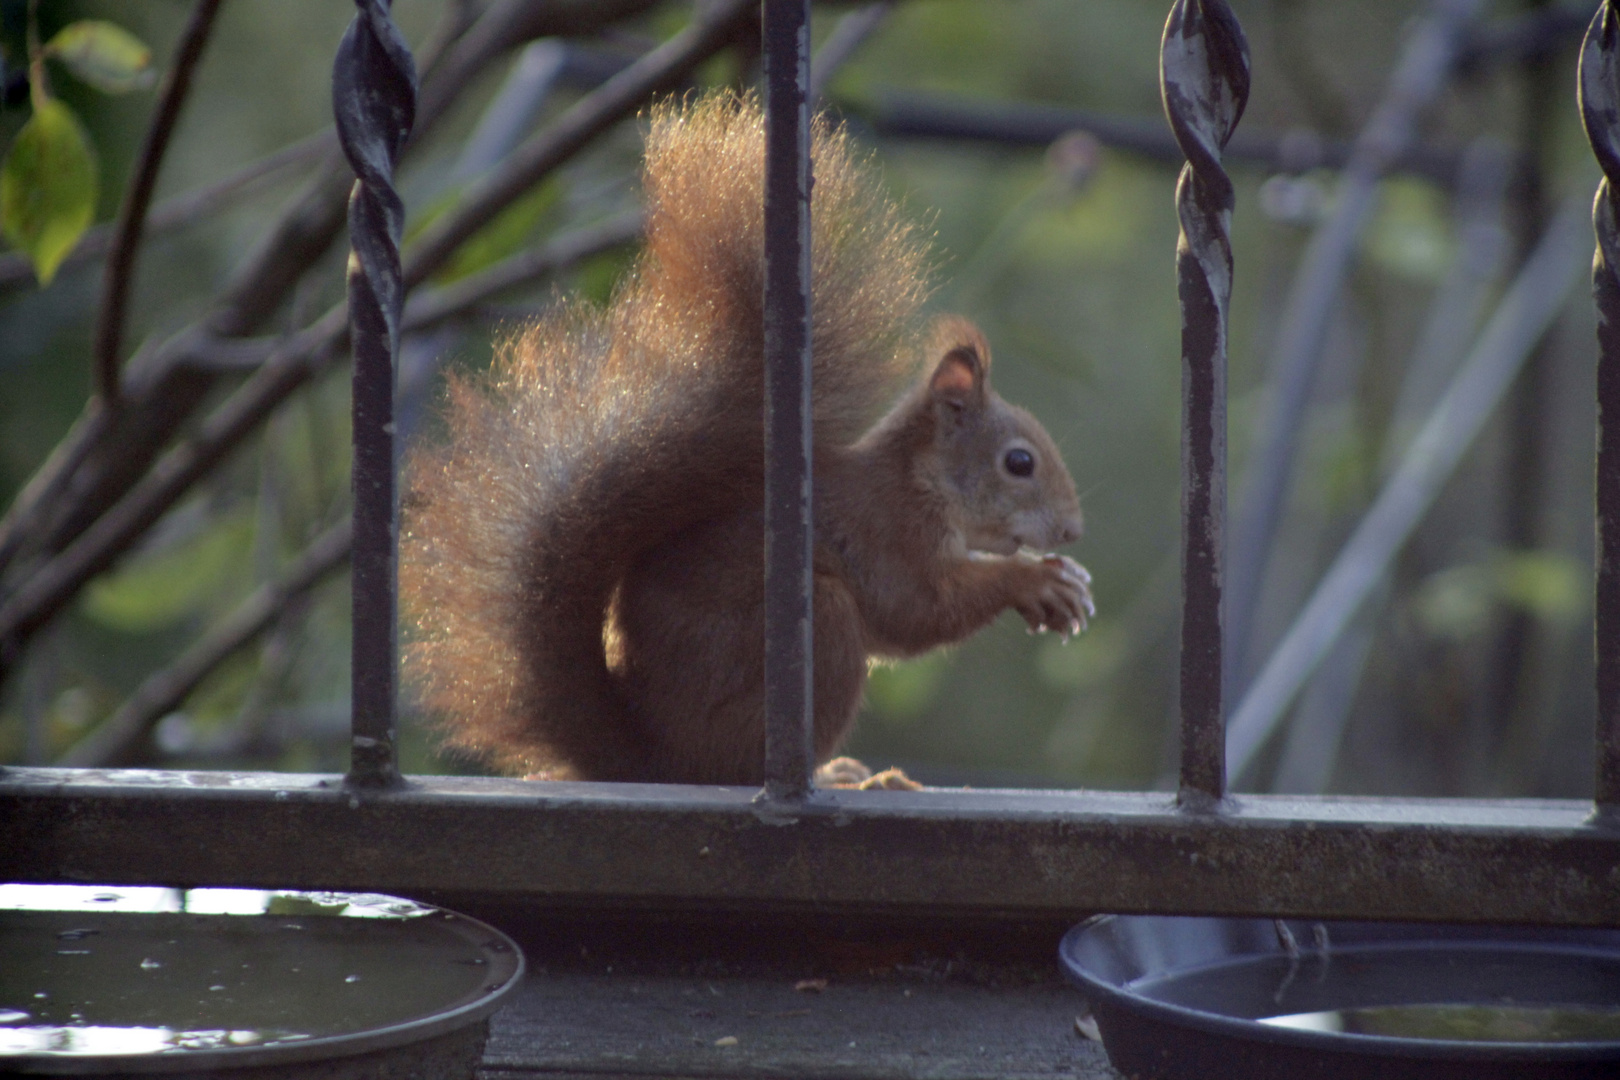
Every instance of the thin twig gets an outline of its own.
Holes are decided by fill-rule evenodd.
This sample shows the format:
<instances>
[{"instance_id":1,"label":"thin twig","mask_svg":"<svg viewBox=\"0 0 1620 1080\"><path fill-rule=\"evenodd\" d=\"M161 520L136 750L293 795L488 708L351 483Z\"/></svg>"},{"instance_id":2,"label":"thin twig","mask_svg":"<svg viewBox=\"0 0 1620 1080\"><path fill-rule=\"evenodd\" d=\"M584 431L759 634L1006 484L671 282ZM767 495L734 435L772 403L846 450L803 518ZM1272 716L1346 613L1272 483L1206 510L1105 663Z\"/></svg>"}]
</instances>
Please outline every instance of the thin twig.
<instances>
[{"instance_id":1,"label":"thin twig","mask_svg":"<svg viewBox=\"0 0 1620 1080\"><path fill-rule=\"evenodd\" d=\"M812 59L809 98L812 110L816 108L833 76L883 23L895 6L895 0L880 0L841 17Z\"/></svg>"},{"instance_id":2,"label":"thin twig","mask_svg":"<svg viewBox=\"0 0 1620 1080\"><path fill-rule=\"evenodd\" d=\"M446 286L419 292L407 305L401 329L410 332L421 332L448 320L470 313L485 301L506 291L526 284L604 252L636 240L642 232L644 219L641 211L629 211L590 227L556 237L544 245L518 253L480 272Z\"/></svg>"},{"instance_id":3,"label":"thin twig","mask_svg":"<svg viewBox=\"0 0 1620 1080\"><path fill-rule=\"evenodd\" d=\"M38 111L46 101L48 89L48 78L44 61L44 55L39 36L38 19L38 0L28 0L26 11L26 43L29 78L30 101L33 109Z\"/></svg>"},{"instance_id":4,"label":"thin twig","mask_svg":"<svg viewBox=\"0 0 1620 1080\"><path fill-rule=\"evenodd\" d=\"M1509 244L1503 219L1512 171L1512 150L1487 135L1470 144L1459 172L1454 229L1460 245L1448 272L1436 290L1417 341L1403 367L1404 375L1384 432L1378 467L1379 481L1386 481L1464 358L1494 294L1499 293ZM1393 593L1387 574L1314 672L1287 727L1282 753L1268 790L1277 793L1315 794L1326 790L1373 643L1377 621Z\"/></svg>"},{"instance_id":5,"label":"thin twig","mask_svg":"<svg viewBox=\"0 0 1620 1080\"><path fill-rule=\"evenodd\" d=\"M522 44L542 37L576 37L595 33L607 25L651 8L658 0L594 0L590 3L537 0L497 0L452 44L443 50L431 72L426 62L417 111L417 136L445 113L457 95L493 60Z\"/></svg>"},{"instance_id":6,"label":"thin twig","mask_svg":"<svg viewBox=\"0 0 1620 1080\"><path fill-rule=\"evenodd\" d=\"M54 506L62 496L76 471L98 441L109 421L109 415L97 397L91 397L65 437L58 442L45 462L34 474L16 497L0 524L0 572L25 550L25 541L36 532L44 510Z\"/></svg>"},{"instance_id":7,"label":"thin twig","mask_svg":"<svg viewBox=\"0 0 1620 1080\"><path fill-rule=\"evenodd\" d=\"M19 658L25 641L49 622L91 578L110 567L149 527L301 385L340 356L347 344L346 309L341 305L286 342L188 438L166 454L55 556L32 572L0 607L0 685ZM699 20L585 98L514 157L522 167L496 169L496 183L475 185L476 193L434 233L433 247L407 264L417 281L431 273L458 245L535 182L567 160L594 136L636 109L648 96L679 81L694 67L726 45L733 21L753 13L752 0L726 0ZM198 351L207 354L211 340L242 334L243 318L228 316L176 336L151 362L159 372L178 365ZM300 261L288 256L258 274L245 275L231 292L248 304L262 305L262 297L251 301L245 295L251 280L296 280ZM319 197L304 204L316 217L325 208ZM317 238L308 238L307 249L326 246ZM236 332L222 333L215 322L222 322ZM297 221L288 223L287 233L298 233Z\"/></svg>"},{"instance_id":8,"label":"thin twig","mask_svg":"<svg viewBox=\"0 0 1620 1080\"><path fill-rule=\"evenodd\" d=\"M0 568L24 548L47 546L42 533L62 521L90 522L124 496L124 490L189 418L205 395L188 387L189 401L178 407L172 375L202 348L207 354L216 340L250 334L281 305L287 294L340 234L352 176L336 144L335 135L329 130L281 152L302 162L321 157L314 181L277 220L211 306L210 313L146 356L143 386L127 386L121 424L110 423L105 414L81 420L16 499L0 526ZM73 530L50 540L53 556L77 539L82 530ZM0 683L10 661L7 642L0 636ZM166 423L139 425L141 416L167 411ZM446 29L434 37L448 42L455 36ZM276 154L243 172L268 166ZM108 456L104 448L115 441L118 453ZM459 21L459 8L445 16ZM220 186L237 183L236 178L227 178ZM65 497L72 500L70 505L57 505ZM464 81L450 89L452 98Z\"/></svg>"},{"instance_id":9,"label":"thin twig","mask_svg":"<svg viewBox=\"0 0 1620 1080\"><path fill-rule=\"evenodd\" d=\"M89 579L108 568L199 479L233 449L316 370L340 352L347 340L346 306L339 306L290 341L212 414L193 435L174 448L70 545L29 577L0 608L0 682L16 662L27 639L52 619Z\"/></svg>"},{"instance_id":10,"label":"thin twig","mask_svg":"<svg viewBox=\"0 0 1620 1080\"><path fill-rule=\"evenodd\" d=\"M271 153L217 181L159 202L148 215L143 235L152 236L190 225L228 204L234 197L252 192L264 182L293 167L305 164L330 152L336 145L333 131L328 128ZM105 255L111 245L115 223L105 223L88 229L61 265L67 267ZM0 292L35 281L31 264L19 252L0 253Z\"/></svg>"},{"instance_id":11,"label":"thin twig","mask_svg":"<svg viewBox=\"0 0 1620 1080\"><path fill-rule=\"evenodd\" d=\"M160 89L159 100L122 203L111 250L104 272L103 298L94 336L93 357L101 398L111 406L119 402L119 353L134 265L157 176L182 106L190 90L194 71L209 37L221 0L197 0L183 31L176 55Z\"/></svg>"},{"instance_id":12,"label":"thin twig","mask_svg":"<svg viewBox=\"0 0 1620 1080\"><path fill-rule=\"evenodd\" d=\"M1180 163L1184 157L1162 122L1139 117L1029 101L997 100L954 93L912 90L876 90L858 102L840 102L836 104L886 139L927 139L1044 148L1070 132L1085 131L1106 146L1159 162ZM1235 132L1223 155L1223 161L1290 173L1344 168L1352 158L1355 145L1344 140L1315 137L1307 133L1261 129ZM1458 148L1426 143L1408 145L1390 161L1386 171L1411 173L1448 188L1456 183L1460 160Z\"/></svg>"},{"instance_id":13,"label":"thin twig","mask_svg":"<svg viewBox=\"0 0 1620 1080\"><path fill-rule=\"evenodd\" d=\"M149 676L113 715L68 750L59 763L64 766L87 767L120 765L131 760L157 722L177 708L216 667L267 630L287 607L345 564L351 554L352 522L347 519L324 532L303 551L280 579L262 585L167 667Z\"/></svg>"},{"instance_id":14,"label":"thin twig","mask_svg":"<svg viewBox=\"0 0 1620 1080\"><path fill-rule=\"evenodd\" d=\"M679 84L693 69L729 42L734 23L758 10L756 0L716 0L679 33L645 55L580 100L547 129L518 148L501 166L471 184L457 206L425 228L406 257L405 278L407 288L422 281L446 262L459 245L495 218L506 206L607 129L633 113L651 95Z\"/></svg>"},{"instance_id":15,"label":"thin twig","mask_svg":"<svg viewBox=\"0 0 1620 1080\"><path fill-rule=\"evenodd\" d=\"M301 386L342 357L347 346L347 306L337 305L304 331L267 349L269 359L202 424L195 435L178 445L67 548L31 572L15 593L0 605L0 684L17 659L23 643L49 621L94 576L107 568L203 476ZM628 215L560 238L532 252L520 253L459 284L424 295L425 306L407 312L404 327L416 331L466 312L484 298L634 238ZM244 345L195 333L177 347L176 362L221 367L243 363Z\"/></svg>"},{"instance_id":16,"label":"thin twig","mask_svg":"<svg viewBox=\"0 0 1620 1080\"><path fill-rule=\"evenodd\" d=\"M78 424L68 437L71 445L52 454L44 476L36 476L24 491L51 496L46 501L17 500L0 529L0 552L9 553L47 543L38 533L64 521L89 523L115 503L206 396L196 390L194 372L177 387L169 375L217 339L249 335L277 310L286 296L341 232L352 175L329 134L321 146L329 149L309 188L282 214L211 306L211 313L155 350L142 365L147 374L138 388L126 377L123 423ZM422 93L440 106L418 111L417 138L472 80L479 66L534 36L591 32L649 0L588 4L506 0L486 11L464 35L436 31L434 40L446 43ZM88 526L78 526L49 540L52 555L63 550ZM0 637L0 682L7 663L6 642ZM138 423L148 413L165 413L162 423ZM463 27L459 7L444 17ZM54 506L60 497L71 502Z\"/></svg>"}]
</instances>

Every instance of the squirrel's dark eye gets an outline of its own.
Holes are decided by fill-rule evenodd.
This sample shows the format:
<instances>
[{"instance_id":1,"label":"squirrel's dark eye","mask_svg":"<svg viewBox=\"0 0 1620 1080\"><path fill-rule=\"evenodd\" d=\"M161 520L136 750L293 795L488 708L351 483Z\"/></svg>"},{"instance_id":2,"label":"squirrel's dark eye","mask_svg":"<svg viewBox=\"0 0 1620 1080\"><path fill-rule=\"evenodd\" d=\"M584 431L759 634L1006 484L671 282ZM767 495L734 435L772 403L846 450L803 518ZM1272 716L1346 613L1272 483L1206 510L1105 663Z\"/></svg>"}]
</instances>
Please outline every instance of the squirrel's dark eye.
<instances>
[{"instance_id":1,"label":"squirrel's dark eye","mask_svg":"<svg viewBox=\"0 0 1620 1080\"><path fill-rule=\"evenodd\" d=\"M1033 456L1028 450L1020 448L1008 450L1004 457L1004 466L1009 473L1018 477L1028 477L1033 474L1035 467L1035 461Z\"/></svg>"}]
</instances>

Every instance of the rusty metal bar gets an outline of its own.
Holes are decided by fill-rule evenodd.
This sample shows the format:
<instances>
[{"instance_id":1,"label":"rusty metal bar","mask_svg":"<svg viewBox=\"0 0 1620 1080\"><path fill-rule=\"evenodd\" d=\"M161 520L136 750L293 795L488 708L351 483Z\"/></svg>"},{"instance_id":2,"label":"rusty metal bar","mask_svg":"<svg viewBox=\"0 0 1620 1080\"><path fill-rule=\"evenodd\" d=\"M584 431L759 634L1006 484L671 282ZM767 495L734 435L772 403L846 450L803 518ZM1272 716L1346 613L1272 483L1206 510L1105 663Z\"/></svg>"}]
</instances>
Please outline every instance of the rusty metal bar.
<instances>
[{"instance_id":1,"label":"rusty metal bar","mask_svg":"<svg viewBox=\"0 0 1620 1080\"><path fill-rule=\"evenodd\" d=\"M765 599L764 698L766 723L765 792L770 799L801 799L808 793L813 765L811 421L809 162L809 0L764 0L763 20L764 107L766 127L764 323L765 389Z\"/></svg>"},{"instance_id":2,"label":"rusty metal bar","mask_svg":"<svg viewBox=\"0 0 1620 1080\"><path fill-rule=\"evenodd\" d=\"M352 727L350 783L358 787L386 787L401 783L395 748L398 669L396 601L398 512L394 468L394 388L403 292L399 250L405 209L393 186L393 166L413 124L416 94L415 62L391 18L388 0L355 0L358 11L338 49L333 72L334 115L340 141L357 178L348 206L352 249L347 282L353 355L353 454L354 531L352 565Z\"/></svg>"},{"instance_id":3,"label":"rusty metal bar","mask_svg":"<svg viewBox=\"0 0 1620 1080\"><path fill-rule=\"evenodd\" d=\"M1226 483L1226 363L1227 323L1233 268L1229 231L1235 193L1219 157L1242 115L1249 91L1249 52L1240 25L1223 0L1177 0L1166 23L1161 52L1161 92L1167 116L1187 162L1178 181L1176 202L1181 229L1177 252L1178 288L1182 314L1183 403L1182 428L1182 611L1180 690L1181 749L1180 802L1191 808L1209 807L1225 794L1222 609Z\"/></svg>"},{"instance_id":4,"label":"rusty metal bar","mask_svg":"<svg viewBox=\"0 0 1620 1080\"><path fill-rule=\"evenodd\" d=\"M1233 796L1219 815L1184 813L1171 793L928 791L914 793L826 791L797 806L790 821L755 803L750 790L659 785L534 783L484 778L414 776L409 787L382 791L345 788L341 776L14 768L0 780L0 880L342 889L414 894L453 891L555 904L860 912L1070 916L1098 911L1620 926L1620 831L1593 822L1585 800L1420 800Z\"/></svg>"},{"instance_id":5,"label":"rusty metal bar","mask_svg":"<svg viewBox=\"0 0 1620 1080\"><path fill-rule=\"evenodd\" d=\"M1595 799L1601 811L1620 813L1620 276L1620 118L1620 8L1614 0L1606 0L1593 18L1582 47L1578 80L1582 118L1594 153L1603 171L1593 210L1596 250L1592 272L1600 353L1597 366L1596 563L1595 610L1597 717L1595 776Z\"/></svg>"}]
</instances>

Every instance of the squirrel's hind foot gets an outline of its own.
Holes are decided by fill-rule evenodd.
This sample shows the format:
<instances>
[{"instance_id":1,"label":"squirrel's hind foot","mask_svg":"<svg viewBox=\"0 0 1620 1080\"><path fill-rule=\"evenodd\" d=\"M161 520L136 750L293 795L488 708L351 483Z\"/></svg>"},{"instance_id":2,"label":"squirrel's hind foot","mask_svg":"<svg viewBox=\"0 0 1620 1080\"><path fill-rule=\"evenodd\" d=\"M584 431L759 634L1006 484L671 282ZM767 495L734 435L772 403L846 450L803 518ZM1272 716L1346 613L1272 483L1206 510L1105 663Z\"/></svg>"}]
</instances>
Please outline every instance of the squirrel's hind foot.
<instances>
[{"instance_id":1,"label":"squirrel's hind foot","mask_svg":"<svg viewBox=\"0 0 1620 1080\"><path fill-rule=\"evenodd\" d=\"M888 790L911 791L922 790L924 785L910 779L901 769L891 768L874 774L868 766L854 758L843 756L830 760L819 767L814 774L814 781L817 787L867 790Z\"/></svg>"}]
</instances>

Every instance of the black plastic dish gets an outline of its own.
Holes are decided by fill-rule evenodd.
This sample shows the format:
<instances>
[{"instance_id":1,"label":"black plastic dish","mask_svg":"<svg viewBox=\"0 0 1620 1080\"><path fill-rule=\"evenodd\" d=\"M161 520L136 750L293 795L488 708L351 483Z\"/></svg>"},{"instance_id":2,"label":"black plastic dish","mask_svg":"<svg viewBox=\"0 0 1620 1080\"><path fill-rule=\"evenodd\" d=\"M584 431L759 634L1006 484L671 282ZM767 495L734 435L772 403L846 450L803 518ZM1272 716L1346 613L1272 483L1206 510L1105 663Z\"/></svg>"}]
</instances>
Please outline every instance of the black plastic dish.
<instances>
[{"instance_id":1,"label":"black plastic dish","mask_svg":"<svg viewBox=\"0 0 1620 1080\"><path fill-rule=\"evenodd\" d=\"M1620 1018L1620 931L1343 922L1101 915L1070 930L1059 948L1064 973L1086 996L1114 1068L1144 1080L1299 1080L1367 1080L1613 1080L1620 1075L1620 1039L1604 1034L1599 1041L1483 1041L1461 1038L1419 1038L1300 1029L1259 1022L1263 1018L1358 1009L1429 1005L1562 1010L1577 1017Z\"/></svg>"},{"instance_id":2,"label":"black plastic dish","mask_svg":"<svg viewBox=\"0 0 1620 1080\"><path fill-rule=\"evenodd\" d=\"M335 1080L471 1077L479 1064L491 1014L521 979L525 963L516 945L497 930L461 915L398 898L364 894L0 885L0 1075L126 1075L287 1080L312 1076Z\"/></svg>"}]
</instances>

